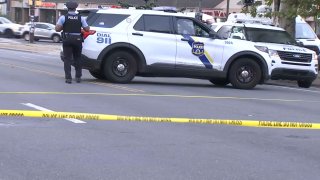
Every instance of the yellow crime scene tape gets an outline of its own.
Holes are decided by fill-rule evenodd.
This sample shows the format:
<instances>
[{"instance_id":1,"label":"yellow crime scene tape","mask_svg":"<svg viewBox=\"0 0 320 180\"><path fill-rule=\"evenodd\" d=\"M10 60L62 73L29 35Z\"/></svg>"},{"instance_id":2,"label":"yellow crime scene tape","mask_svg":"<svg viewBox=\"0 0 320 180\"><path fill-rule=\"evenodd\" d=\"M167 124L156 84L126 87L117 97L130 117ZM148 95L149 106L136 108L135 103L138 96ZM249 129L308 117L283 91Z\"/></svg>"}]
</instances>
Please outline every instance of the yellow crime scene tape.
<instances>
[{"instance_id":1,"label":"yellow crime scene tape","mask_svg":"<svg viewBox=\"0 0 320 180\"><path fill-rule=\"evenodd\" d=\"M238 120L216 119L207 119L185 118L179 118L157 117L149 117L129 116L125 116L102 114L81 113L69 112L60 112L38 111L14 110L0 110L0 116L15 117L22 117L45 118L54 118L59 119L72 118L82 120L88 120L111 121L126 121L149 122L154 122L177 123L182 123L205 124L230 125L235 126L256 127L273 128L301 129L320 129L320 123L293 122L277 121L269 121L247 120Z\"/></svg>"}]
</instances>

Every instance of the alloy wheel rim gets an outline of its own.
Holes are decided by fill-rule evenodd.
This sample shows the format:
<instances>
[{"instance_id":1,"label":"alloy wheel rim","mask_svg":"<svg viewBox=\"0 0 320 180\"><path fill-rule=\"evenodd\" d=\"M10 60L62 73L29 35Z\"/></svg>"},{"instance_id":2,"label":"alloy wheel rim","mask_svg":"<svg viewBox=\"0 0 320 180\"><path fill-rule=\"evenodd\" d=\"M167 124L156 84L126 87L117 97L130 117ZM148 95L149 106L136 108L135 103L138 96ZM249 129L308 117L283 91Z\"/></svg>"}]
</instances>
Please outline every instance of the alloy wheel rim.
<instances>
[{"instance_id":1,"label":"alloy wheel rim","mask_svg":"<svg viewBox=\"0 0 320 180\"><path fill-rule=\"evenodd\" d=\"M128 69L129 65L127 60L122 58L118 58L117 60L113 62L113 70L114 74L120 77L123 77L127 75L128 73Z\"/></svg>"},{"instance_id":2,"label":"alloy wheel rim","mask_svg":"<svg viewBox=\"0 0 320 180\"><path fill-rule=\"evenodd\" d=\"M237 72L237 78L239 82L244 83L250 83L254 78L254 71L252 67L248 66L243 66L239 68Z\"/></svg>"}]
</instances>

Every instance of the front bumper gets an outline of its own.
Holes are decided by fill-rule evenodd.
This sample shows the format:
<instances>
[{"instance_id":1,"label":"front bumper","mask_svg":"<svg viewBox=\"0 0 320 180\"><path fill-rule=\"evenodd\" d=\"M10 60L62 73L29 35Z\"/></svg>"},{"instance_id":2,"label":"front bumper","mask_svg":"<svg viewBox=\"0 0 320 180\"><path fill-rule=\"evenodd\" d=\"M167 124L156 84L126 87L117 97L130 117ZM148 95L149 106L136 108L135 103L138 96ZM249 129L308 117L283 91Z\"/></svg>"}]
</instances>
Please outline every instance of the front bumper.
<instances>
[{"instance_id":1,"label":"front bumper","mask_svg":"<svg viewBox=\"0 0 320 180\"><path fill-rule=\"evenodd\" d=\"M279 68L275 68L271 73L271 79L274 80L308 80L312 80L312 81L316 79L318 75L313 72L305 70L297 70L291 69Z\"/></svg>"}]
</instances>

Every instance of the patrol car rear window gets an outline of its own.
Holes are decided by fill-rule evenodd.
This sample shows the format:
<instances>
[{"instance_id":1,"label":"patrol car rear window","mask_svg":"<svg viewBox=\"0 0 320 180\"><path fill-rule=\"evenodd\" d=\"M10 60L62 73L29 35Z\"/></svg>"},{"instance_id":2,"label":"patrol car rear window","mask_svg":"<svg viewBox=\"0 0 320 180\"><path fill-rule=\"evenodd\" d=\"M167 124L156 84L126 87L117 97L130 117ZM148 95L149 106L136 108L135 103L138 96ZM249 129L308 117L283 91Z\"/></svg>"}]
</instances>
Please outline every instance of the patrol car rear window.
<instances>
[{"instance_id":1,"label":"patrol car rear window","mask_svg":"<svg viewBox=\"0 0 320 180\"><path fill-rule=\"evenodd\" d=\"M112 28L119 24L121 22L128 17L129 17L129 15L121 14L102 14L96 13L94 16L96 17L90 17L90 19L88 19L88 24L89 26L98 27L108 28Z\"/></svg>"},{"instance_id":2,"label":"patrol car rear window","mask_svg":"<svg viewBox=\"0 0 320 180\"><path fill-rule=\"evenodd\" d=\"M163 33L171 33L172 31L171 20L173 19L169 16L165 16L151 15L143 15L137 22L134 27L135 30L142 31L156 32Z\"/></svg>"}]
</instances>

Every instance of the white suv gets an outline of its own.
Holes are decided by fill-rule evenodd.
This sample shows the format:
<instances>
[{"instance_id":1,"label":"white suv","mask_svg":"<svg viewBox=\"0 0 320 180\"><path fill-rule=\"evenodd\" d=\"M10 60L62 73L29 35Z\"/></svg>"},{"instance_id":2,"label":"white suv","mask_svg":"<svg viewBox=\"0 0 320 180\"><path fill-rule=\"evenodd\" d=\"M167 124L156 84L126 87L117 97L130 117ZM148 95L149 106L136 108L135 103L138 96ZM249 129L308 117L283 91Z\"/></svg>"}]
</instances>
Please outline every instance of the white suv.
<instances>
[{"instance_id":1,"label":"white suv","mask_svg":"<svg viewBox=\"0 0 320 180\"><path fill-rule=\"evenodd\" d=\"M15 36L17 37L21 35L19 32L23 27L22 25L11 22L11 21L4 17L0 17L0 34L4 35L7 38L11 38Z\"/></svg>"},{"instance_id":2,"label":"white suv","mask_svg":"<svg viewBox=\"0 0 320 180\"><path fill-rule=\"evenodd\" d=\"M61 41L61 33L55 31L55 25L53 24L41 22L34 22L34 28L35 26L34 34L34 38L35 40L44 39L51 39L53 42L58 43ZM22 37L23 38L27 41L31 40L30 39L30 30L31 24L30 22L25 24L23 29L21 29L20 33Z\"/></svg>"},{"instance_id":3,"label":"white suv","mask_svg":"<svg viewBox=\"0 0 320 180\"><path fill-rule=\"evenodd\" d=\"M298 45L285 30L281 28L268 25L256 24L230 23L218 23L211 26L218 34L220 36L224 38L234 39L238 39L242 41L247 41L246 44L248 43L260 50L260 51L268 53L271 59L271 67L269 67L270 77L271 79L276 80L280 79L297 80L299 87L309 88L311 86L314 79L315 75L317 76L318 66L318 58L315 54L309 55L310 51L305 48L294 46L292 45Z\"/></svg>"},{"instance_id":4,"label":"white suv","mask_svg":"<svg viewBox=\"0 0 320 180\"><path fill-rule=\"evenodd\" d=\"M90 14L87 20L91 28L90 33L84 33L83 52L82 50L84 68L89 70L94 77L117 83L128 83L136 76L186 77L191 78L207 79L214 84L223 86L231 83L235 88L250 89L272 77L291 78L301 78L300 85L308 88L317 76L316 54L308 49L288 44L284 45L276 44L269 49L270 43L259 43L239 39L221 38L206 25L192 18L179 13L168 13L159 11L120 9L104 9ZM285 35L286 40L293 44L293 40ZM280 59L290 57L286 60Z\"/></svg>"}]
</instances>

